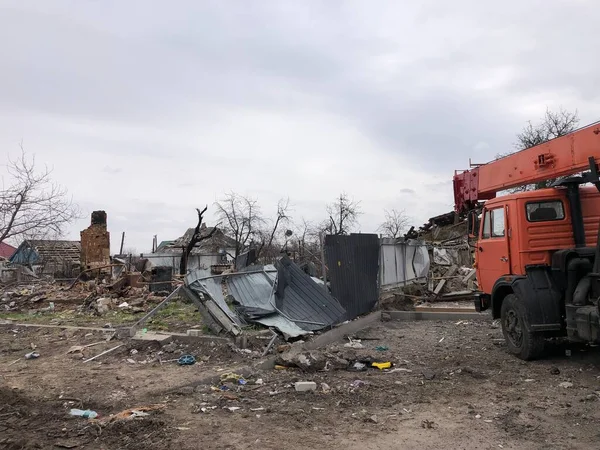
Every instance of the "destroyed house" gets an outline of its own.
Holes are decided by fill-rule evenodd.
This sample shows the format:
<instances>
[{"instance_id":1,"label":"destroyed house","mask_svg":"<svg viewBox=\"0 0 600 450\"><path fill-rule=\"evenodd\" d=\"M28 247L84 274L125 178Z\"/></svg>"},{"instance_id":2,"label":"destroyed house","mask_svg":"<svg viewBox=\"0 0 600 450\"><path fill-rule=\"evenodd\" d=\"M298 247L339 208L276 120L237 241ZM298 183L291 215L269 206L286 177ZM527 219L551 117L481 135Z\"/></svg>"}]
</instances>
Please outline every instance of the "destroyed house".
<instances>
[{"instance_id":1,"label":"destroyed house","mask_svg":"<svg viewBox=\"0 0 600 450\"><path fill-rule=\"evenodd\" d=\"M209 270L213 271L220 266L229 265L235 256L236 240L226 235L221 229L213 227L207 227L203 225L200 231L201 236L207 236L213 233L211 237L201 241L195 245L190 254L188 260L188 270ZM189 228L182 236L175 240L171 241L162 241L154 253L142 255L155 267L160 266L173 267L174 271L178 271L182 255L185 247L190 242L195 231L195 228Z\"/></svg>"},{"instance_id":2,"label":"destroyed house","mask_svg":"<svg viewBox=\"0 0 600 450\"><path fill-rule=\"evenodd\" d=\"M16 250L9 260L12 264L23 265L32 269L36 275L51 275L57 277L71 277L79 273L80 267L80 260L81 246L79 241L53 240L25 240Z\"/></svg>"}]
</instances>

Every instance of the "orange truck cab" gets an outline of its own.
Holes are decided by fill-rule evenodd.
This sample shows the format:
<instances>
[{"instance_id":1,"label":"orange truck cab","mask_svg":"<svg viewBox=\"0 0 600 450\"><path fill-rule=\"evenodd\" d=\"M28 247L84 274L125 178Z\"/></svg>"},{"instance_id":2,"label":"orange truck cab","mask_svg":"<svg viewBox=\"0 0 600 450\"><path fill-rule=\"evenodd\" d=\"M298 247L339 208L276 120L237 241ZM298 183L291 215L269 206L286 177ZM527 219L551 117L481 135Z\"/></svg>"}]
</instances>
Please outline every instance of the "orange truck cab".
<instances>
[{"instance_id":1,"label":"orange truck cab","mask_svg":"<svg viewBox=\"0 0 600 450\"><path fill-rule=\"evenodd\" d=\"M471 233L476 235L475 264L480 291L474 296L477 311L491 310L493 318L500 319L508 351L525 360L542 356L546 337L564 336L573 341L600 342L600 170L600 127L594 124L570 134L486 164L455 174L454 179L455 209L458 214L467 216ZM528 191L496 197L497 193L519 185L535 183L547 179L557 179L550 188Z\"/></svg>"}]
</instances>

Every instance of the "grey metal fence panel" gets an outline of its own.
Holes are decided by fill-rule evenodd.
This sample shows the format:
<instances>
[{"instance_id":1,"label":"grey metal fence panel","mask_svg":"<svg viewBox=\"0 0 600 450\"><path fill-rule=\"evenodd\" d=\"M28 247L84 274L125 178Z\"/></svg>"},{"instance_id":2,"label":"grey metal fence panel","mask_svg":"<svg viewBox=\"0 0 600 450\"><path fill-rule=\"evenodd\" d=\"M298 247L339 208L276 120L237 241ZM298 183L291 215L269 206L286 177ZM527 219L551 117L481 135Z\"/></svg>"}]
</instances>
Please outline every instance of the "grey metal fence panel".
<instances>
[{"instance_id":1,"label":"grey metal fence panel","mask_svg":"<svg viewBox=\"0 0 600 450\"><path fill-rule=\"evenodd\" d=\"M416 240L411 240L384 238L381 241L380 264L380 284L382 288L386 288L403 285L412 281L426 278L429 270L430 261L428 251L426 246L423 242Z\"/></svg>"}]
</instances>

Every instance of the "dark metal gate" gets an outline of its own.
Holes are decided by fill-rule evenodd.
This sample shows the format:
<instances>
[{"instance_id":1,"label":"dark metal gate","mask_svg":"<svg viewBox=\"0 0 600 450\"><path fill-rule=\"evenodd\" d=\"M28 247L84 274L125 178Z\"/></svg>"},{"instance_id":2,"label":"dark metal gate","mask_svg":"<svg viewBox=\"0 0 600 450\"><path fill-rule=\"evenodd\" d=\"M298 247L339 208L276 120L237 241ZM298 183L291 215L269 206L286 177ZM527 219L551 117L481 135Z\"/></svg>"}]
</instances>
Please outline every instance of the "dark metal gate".
<instances>
[{"instance_id":1,"label":"dark metal gate","mask_svg":"<svg viewBox=\"0 0 600 450\"><path fill-rule=\"evenodd\" d=\"M360 315L371 311L377 302L378 296L379 237L375 234L353 234L345 236L329 235L325 237L325 256L332 293L346 310L348 319L352 319Z\"/></svg>"}]
</instances>

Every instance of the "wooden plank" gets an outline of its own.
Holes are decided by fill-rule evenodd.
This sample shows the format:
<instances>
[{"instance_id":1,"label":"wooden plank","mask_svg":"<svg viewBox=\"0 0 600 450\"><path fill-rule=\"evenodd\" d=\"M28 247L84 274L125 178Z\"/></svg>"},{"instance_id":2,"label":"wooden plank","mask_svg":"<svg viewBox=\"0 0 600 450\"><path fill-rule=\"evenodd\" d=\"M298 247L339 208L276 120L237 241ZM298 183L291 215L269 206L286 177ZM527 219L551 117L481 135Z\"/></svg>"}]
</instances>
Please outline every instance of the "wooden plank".
<instances>
[{"instance_id":1,"label":"wooden plank","mask_svg":"<svg viewBox=\"0 0 600 450\"><path fill-rule=\"evenodd\" d=\"M471 269L469 273L462 279L463 283L467 283L468 282L474 278L476 274L476 270L475 269Z\"/></svg>"},{"instance_id":2,"label":"wooden plank","mask_svg":"<svg viewBox=\"0 0 600 450\"><path fill-rule=\"evenodd\" d=\"M452 265L448 270L445 275L444 279L441 280L438 284L433 292L436 296L440 294L441 291L446 283L447 279L452 276L457 272L458 268L458 266L454 265Z\"/></svg>"}]
</instances>

